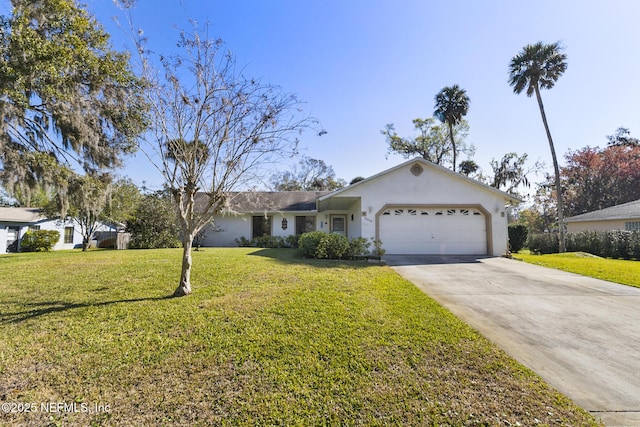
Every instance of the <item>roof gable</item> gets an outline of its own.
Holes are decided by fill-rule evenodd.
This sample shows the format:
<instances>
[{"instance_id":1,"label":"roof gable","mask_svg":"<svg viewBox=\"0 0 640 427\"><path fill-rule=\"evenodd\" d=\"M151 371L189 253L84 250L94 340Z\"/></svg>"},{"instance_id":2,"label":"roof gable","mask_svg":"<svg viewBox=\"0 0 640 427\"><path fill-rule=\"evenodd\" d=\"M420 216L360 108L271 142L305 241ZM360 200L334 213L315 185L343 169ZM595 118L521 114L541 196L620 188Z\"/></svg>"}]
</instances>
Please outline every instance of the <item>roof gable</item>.
<instances>
[{"instance_id":1,"label":"roof gable","mask_svg":"<svg viewBox=\"0 0 640 427\"><path fill-rule=\"evenodd\" d=\"M599 220L637 219L640 219L640 200L636 200L631 202L599 210L577 215L566 219L567 222L594 221Z\"/></svg>"},{"instance_id":2,"label":"roof gable","mask_svg":"<svg viewBox=\"0 0 640 427\"><path fill-rule=\"evenodd\" d=\"M364 186L371 182L384 177L398 170L411 165L412 167L417 164L425 168L429 168L435 171L446 175L452 179L458 180L466 184L471 185L492 193L495 195L508 200L512 203L517 204L523 202L520 199L500 190L439 165L421 158L414 158L356 183L335 191L319 198L323 201L335 196L348 196L348 192L360 186Z\"/></svg>"}]
</instances>

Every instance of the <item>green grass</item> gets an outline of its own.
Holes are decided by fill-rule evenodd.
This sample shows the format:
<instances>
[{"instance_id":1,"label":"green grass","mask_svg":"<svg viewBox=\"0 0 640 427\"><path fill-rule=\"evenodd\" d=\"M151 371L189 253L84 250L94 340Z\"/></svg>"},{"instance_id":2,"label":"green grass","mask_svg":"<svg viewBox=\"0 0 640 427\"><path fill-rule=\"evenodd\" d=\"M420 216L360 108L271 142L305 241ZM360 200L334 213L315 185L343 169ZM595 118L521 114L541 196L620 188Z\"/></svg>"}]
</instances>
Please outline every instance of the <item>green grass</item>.
<instances>
[{"instance_id":1,"label":"green grass","mask_svg":"<svg viewBox=\"0 0 640 427\"><path fill-rule=\"evenodd\" d=\"M36 413L0 413L0 425L250 425L486 425L596 425L592 417L546 384L387 267L360 262L306 261L294 258L291 250L234 249L194 251L193 294L183 298L168 298L178 283L180 250L64 252L0 256L0 403L36 403ZM78 412L45 413L40 405L47 402L77 403Z\"/></svg>"},{"instance_id":2,"label":"green grass","mask_svg":"<svg viewBox=\"0 0 640 427\"><path fill-rule=\"evenodd\" d=\"M622 260L602 258L580 252L557 254L534 255L527 252L513 254L514 258L522 260L529 263L557 269L582 275L627 285L636 287L640 287L640 261Z\"/></svg>"}]
</instances>

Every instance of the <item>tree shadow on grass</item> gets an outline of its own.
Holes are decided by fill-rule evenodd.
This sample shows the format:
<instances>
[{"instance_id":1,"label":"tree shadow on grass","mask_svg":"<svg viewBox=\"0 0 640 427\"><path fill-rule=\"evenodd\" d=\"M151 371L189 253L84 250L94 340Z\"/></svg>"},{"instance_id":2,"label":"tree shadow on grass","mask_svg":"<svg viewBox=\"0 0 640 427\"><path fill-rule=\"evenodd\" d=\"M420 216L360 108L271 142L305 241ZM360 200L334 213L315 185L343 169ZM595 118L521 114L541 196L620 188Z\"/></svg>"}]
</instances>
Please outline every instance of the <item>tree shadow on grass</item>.
<instances>
[{"instance_id":1,"label":"tree shadow on grass","mask_svg":"<svg viewBox=\"0 0 640 427\"><path fill-rule=\"evenodd\" d=\"M122 303L129 303L149 301L160 301L174 298L172 294L170 296L127 299L89 303L72 303L60 301L49 301L23 304L33 308L22 311L3 313L0 314L0 324L20 323L30 319L53 313L58 313L81 308L107 306Z\"/></svg>"},{"instance_id":2,"label":"tree shadow on grass","mask_svg":"<svg viewBox=\"0 0 640 427\"><path fill-rule=\"evenodd\" d=\"M373 266L383 265L383 263L378 261L358 260L333 260L321 259L303 258L296 249L258 249L254 252L247 254L250 256L259 256L273 259L280 263L293 265L294 264L298 265L302 264L320 268L338 268L361 269Z\"/></svg>"}]
</instances>

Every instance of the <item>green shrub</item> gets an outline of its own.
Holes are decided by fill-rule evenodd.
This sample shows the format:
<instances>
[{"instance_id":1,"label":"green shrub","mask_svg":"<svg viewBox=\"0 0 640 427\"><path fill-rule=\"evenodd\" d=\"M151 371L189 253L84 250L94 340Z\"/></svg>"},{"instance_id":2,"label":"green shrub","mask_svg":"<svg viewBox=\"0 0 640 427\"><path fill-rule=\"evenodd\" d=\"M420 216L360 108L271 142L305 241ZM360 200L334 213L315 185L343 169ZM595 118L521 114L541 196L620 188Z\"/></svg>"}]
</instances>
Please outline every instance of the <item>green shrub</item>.
<instances>
[{"instance_id":1,"label":"green shrub","mask_svg":"<svg viewBox=\"0 0 640 427\"><path fill-rule=\"evenodd\" d=\"M321 240L326 234L326 233L319 231L310 232L304 233L299 237L298 242L298 248L302 256L306 258L316 258L316 252Z\"/></svg>"},{"instance_id":2,"label":"green shrub","mask_svg":"<svg viewBox=\"0 0 640 427\"><path fill-rule=\"evenodd\" d=\"M361 237L357 237L352 239L349 243L349 247L348 254L349 258L354 259L366 259L369 253L370 242L365 238Z\"/></svg>"},{"instance_id":3,"label":"green shrub","mask_svg":"<svg viewBox=\"0 0 640 427\"><path fill-rule=\"evenodd\" d=\"M527 246L533 254L544 254L559 253L559 239L557 233L536 233L528 236L527 242Z\"/></svg>"},{"instance_id":4,"label":"green shrub","mask_svg":"<svg viewBox=\"0 0 640 427\"><path fill-rule=\"evenodd\" d=\"M134 213L127 221L126 231L132 234L127 248L134 249L177 248L182 246L180 238L180 229L171 196L167 191L159 191L154 193L145 195Z\"/></svg>"},{"instance_id":5,"label":"green shrub","mask_svg":"<svg viewBox=\"0 0 640 427\"><path fill-rule=\"evenodd\" d=\"M330 234L319 231L315 231L302 234L298 240L298 248L301 255L308 258L331 259L341 259L345 258L354 259L364 259L369 258L380 259L385 253L380 241L374 239L370 242L365 238L359 237L348 240L345 236L334 233ZM373 250L369 250L373 243Z\"/></svg>"},{"instance_id":6,"label":"green shrub","mask_svg":"<svg viewBox=\"0 0 640 427\"><path fill-rule=\"evenodd\" d=\"M28 231L24 236L21 243L21 251L26 252L46 252L51 251L53 247L60 239L60 233L55 230L36 230L32 231Z\"/></svg>"},{"instance_id":7,"label":"green shrub","mask_svg":"<svg viewBox=\"0 0 640 427\"><path fill-rule=\"evenodd\" d=\"M510 250L513 252L519 252L525 245L527 241L528 231L526 225L522 224L512 224L508 226L508 231Z\"/></svg>"},{"instance_id":8,"label":"green shrub","mask_svg":"<svg viewBox=\"0 0 640 427\"><path fill-rule=\"evenodd\" d=\"M243 236L238 239L235 239L236 245L237 243L239 247L253 247L253 240L247 239L247 238Z\"/></svg>"},{"instance_id":9,"label":"green shrub","mask_svg":"<svg viewBox=\"0 0 640 427\"><path fill-rule=\"evenodd\" d=\"M341 259L347 255L349 250L349 242L346 236L335 233L325 233L324 237L320 241L316 250L316 257L320 259Z\"/></svg>"},{"instance_id":10,"label":"green shrub","mask_svg":"<svg viewBox=\"0 0 640 427\"><path fill-rule=\"evenodd\" d=\"M632 231L629 241L629 250L630 258L635 259L640 261L640 231Z\"/></svg>"},{"instance_id":11,"label":"green shrub","mask_svg":"<svg viewBox=\"0 0 640 427\"><path fill-rule=\"evenodd\" d=\"M241 247L273 248L293 248L297 243L297 236L286 236L288 237L264 235L250 239L248 239L244 236L234 240Z\"/></svg>"},{"instance_id":12,"label":"green shrub","mask_svg":"<svg viewBox=\"0 0 640 427\"><path fill-rule=\"evenodd\" d=\"M566 238L566 250L570 252L584 252L598 256L608 258L621 259L633 259L640 260L640 231L613 230L605 231L587 231L567 233ZM558 236L554 233L544 233L529 236L527 244L532 253L548 254L558 252Z\"/></svg>"},{"instance_id":13,"label":"green shrub","mask_svg":"<svg viewBox=\"0 0 640 427\"><path fill-rule=\"evenodd\" d=\"M567 233L566 238L566 249L570 252L587 252L596 255L602 253L602 241L599 232L586 230L578 232Z\"/></svg>"},{"instance_id":14,"label":"green shrub","mask_svg":"<svg viewBox=\"0 0 640 427\"><path fill-rule=\"evenodd\" d=\"M611 258L635 259L640 260L640 231L612 230L608 231L582 231L567 234L567 250L574 252L585 252L602 257Z\"/></svg>"},{"instance_id":15,"label":"green shrub","mask_svg":"<svg viewBox=\"0 0 640 427\"><path fill-rule=\"evenodd\" d=\"M298 248L298 243L299 235L288 235L285 239L285 241L286 247L293 248Z\"/></svg>"},{"instance_id":16,"label":"green shrub","mask_svg":"<svg viewBox=\"0 0 640 427\"><path fill-rule=\"evenodd\" d=\"M382 241L378 240L372 238L373 248L373 249L370 256L372 259L376 259L379 260L383 257L386 252L386 251L382 246Z\"/></svg>"}]
</instances>

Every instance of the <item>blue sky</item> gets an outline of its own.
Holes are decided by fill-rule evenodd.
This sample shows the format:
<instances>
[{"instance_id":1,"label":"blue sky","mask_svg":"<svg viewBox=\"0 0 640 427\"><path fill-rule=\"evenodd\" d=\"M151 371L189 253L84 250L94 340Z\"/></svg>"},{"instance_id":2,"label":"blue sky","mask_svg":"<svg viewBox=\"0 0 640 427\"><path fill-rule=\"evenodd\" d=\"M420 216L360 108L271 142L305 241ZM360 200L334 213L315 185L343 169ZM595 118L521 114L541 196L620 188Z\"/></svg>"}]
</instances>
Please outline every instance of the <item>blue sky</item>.
<instances>
[{"instance_id":1,"label":"blue sky","mask_svg":"<svg viewBox=\"0 0 640 427\"><path fill-rule=\"evenodd\" d=\"M444 87L457 84L466 90L471 102L467 119L471 127L467 141L476 145L475 160L485 172L490 173L489 161L511 151L529 154L530 161L542 160L551 167L551 157L535 98L514 94L508 83L508 63L527 43L561 41L568 56L568 69L553 89L542 94L559 158L570 149L607 144L605 137L621 126L629 128L633 136L640 137L640 77L640 36L636 28L640 15L640 1L545 0L530 2L491 0L448 0L444 1L392 0L276 0L262 1L224 0L139 0L134 13L135 24L144 30L153 50L164 53L174 51L179 28L189 28L188 19L210 23L210 36L222 38L236 55L239 64L246 66L246 74L278 85L302 98L308 113L319 119L328 133L321 137L309 132L302 135L303 154L317 158L334 167L337 176L348 181L357 176L370 176L404 161L399 155L389 155L381 130L392 121L401 136L413 135L411 119L432 116L435 93ZM110 0L85 0L87 6L113 35L114 48L123 49L125 37L110 18L119 12ZM142 158L130 159L124 173L140 185L144 179L151 188L161 187L162 180Z\"/></svg>"}]
</instances>

